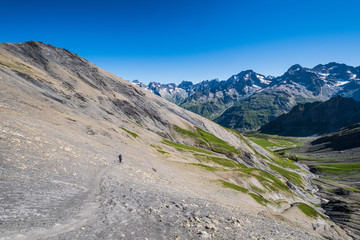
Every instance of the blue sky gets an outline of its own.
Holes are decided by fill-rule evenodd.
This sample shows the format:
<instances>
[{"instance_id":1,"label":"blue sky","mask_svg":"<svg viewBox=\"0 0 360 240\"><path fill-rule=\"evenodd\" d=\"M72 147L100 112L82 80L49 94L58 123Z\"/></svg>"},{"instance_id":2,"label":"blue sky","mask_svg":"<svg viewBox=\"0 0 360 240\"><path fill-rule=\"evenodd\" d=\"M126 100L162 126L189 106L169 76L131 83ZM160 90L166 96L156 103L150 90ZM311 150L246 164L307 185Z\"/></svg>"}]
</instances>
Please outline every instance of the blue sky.
<instances>
[{"instance_id":1,"label":"blue sky","mask_svg":"<svg viewBox=\"0 0 360 240\"><path fill-rule=\"evenodd\" d=\"M183 80L198 82L202 80L215 78L226 79L242 70L251 69L265 75L280 75L292 65L298 63L306 67L312 67L318 64L334 61L356 66L360 66L360 0L327 1L319 0L307 1L255 0L251 1L233 0L158 0L82 1L53 1L9 1L1 3L1 14L2 22L0 36L0 42L22 42L32 40L40 41L70 50L87 59L104 69L128 80L137 79L144 82L156 81L165 83L172 82L179 83Z\"/></svg>"}]
</instances>

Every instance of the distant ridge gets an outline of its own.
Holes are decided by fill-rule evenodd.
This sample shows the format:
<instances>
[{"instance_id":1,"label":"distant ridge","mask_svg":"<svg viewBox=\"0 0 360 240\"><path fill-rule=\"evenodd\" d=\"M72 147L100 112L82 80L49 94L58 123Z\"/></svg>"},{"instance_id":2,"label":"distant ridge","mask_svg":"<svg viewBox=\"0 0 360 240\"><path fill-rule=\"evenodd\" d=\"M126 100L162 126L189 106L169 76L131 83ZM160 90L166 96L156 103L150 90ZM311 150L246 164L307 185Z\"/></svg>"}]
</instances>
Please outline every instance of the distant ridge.
<instances>
[{"instance_id":1,"label":"distant ridge","mask_svg":"<svg viewBox=\"0 0 360 240\"><path fill-rule=\"evenodd\" d=\"M301 137L315 135L320 135L332 132L344 127L357 123L360 123L360 103L350 98L346 98L339 96L337 96L325 102L316 102L296 105L289 113L282 115L260 128L260 132L285 136L299 136Z\"/></svg>"},{"instance_id":2,"label":"distant ridge","mask_svg":"<svg viewBox=\"0 0 360 240\"><path fill-rule=\"evenodd\" d=\"M341 129L335 132L317 139L310 144L314 145L322 145L321 149L326 148L330 148L333 150L338 151L355 148L359 148L360 146L360 123L358 123Z\"/></svg>"}]
</instances>

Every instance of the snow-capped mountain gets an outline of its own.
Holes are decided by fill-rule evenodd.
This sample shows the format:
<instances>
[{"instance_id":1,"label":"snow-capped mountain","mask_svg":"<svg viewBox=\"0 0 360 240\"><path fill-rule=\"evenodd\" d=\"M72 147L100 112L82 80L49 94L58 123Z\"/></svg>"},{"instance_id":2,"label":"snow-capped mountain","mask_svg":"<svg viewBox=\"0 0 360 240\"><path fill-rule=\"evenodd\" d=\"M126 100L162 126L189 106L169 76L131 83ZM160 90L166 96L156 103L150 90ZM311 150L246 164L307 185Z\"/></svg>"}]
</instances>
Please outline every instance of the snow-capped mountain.
<instances>
[{"instance_id":1,"label":"snow-capped mountain","mask_svg":"<svg viewBox=\"0 0 360 240\"><path fill-rule=\"evenodd\" d=\"M145 86L140 83L137 84L187 109L211 119L213 119L224 126L241 130L247 130L256 129L283 113L287 112L298 103L302 103L327 100L334 96L339 95L346 97L351 97L360 102L360 67L354 67L338 63L332 62L327 64L320 64L312 68L305 68L298 64L292 66L281 76L277 77L265 76L251 70L243 71L225 80L213 79L215 80L206 80L196 84L188 81L184 81L177 86L174 84L169 84L151 83Z\"/></svg>"},{"instance_id":2,"label":"snow-capped mountain","mask_svg":"<svg viewBox=\"0 0 360 240\"><path fill-rule=\"evenodd\" d=\"M220 81L219 79L207 80L194 84L189 81L184 81L177 86L173 83L169 84L163 84L152 82L148 85L145 85L137 81L133 82L139 86L143 87L150 91L192 111L209 118L213 118L216 117L229 107L238 102L250 96L260 90L265 88L271 84L273 78L256 73L251 70L248 70L232 76L227 80Z\"/></svg>"}]
</instances>

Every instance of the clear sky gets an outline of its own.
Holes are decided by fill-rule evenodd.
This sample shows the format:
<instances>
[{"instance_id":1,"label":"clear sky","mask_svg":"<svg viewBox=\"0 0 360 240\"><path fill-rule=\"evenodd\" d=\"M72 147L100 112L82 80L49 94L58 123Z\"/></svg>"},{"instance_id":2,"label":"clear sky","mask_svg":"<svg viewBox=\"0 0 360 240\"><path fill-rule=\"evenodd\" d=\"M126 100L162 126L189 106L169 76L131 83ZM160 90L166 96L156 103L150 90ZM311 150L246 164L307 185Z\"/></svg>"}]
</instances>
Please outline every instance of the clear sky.
<instances>
[{"instance_id":1,"label":"clear sky","mask_svg":"<svg viewBox=\"0 0 360 240\"><path fill-rule=\"evenodd\" d=\"M128 80L137 79L146 83L153 81L167 83L172 82L179 83L183 80L197 82L208 79L218 78L223 80L243 70L251 69L265 75L281 75L292 65L298 63L306 67L312 67L318 64L334 61L356 66L360 66L360 0L354 0L303 0L185 0L155 0L83 1L69 0L21 1L2 1L0 5L1 21L0 42L22 42L32 40L41 41L61 48L65 48L87 59L102 68Z\"/></svg>"}]
</instances>

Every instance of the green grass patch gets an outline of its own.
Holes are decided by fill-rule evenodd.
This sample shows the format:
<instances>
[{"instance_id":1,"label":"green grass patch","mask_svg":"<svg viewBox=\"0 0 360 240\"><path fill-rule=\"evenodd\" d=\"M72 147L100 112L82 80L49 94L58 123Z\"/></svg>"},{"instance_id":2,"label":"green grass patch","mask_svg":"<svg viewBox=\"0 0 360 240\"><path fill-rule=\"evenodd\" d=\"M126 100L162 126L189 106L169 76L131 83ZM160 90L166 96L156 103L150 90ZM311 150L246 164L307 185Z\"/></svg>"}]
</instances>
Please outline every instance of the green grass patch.
<instances>
[{"instance_id":1,"label":"green grass patch","mask_svg":"<svg viewBox=\"0 0 360 240\"><path fill-rule=\"evenodd\" d=\"M246 169L241 169L237 170L241 177L248 177L246 178L254 177L267 189L271 191L281 191L290 192L289 187L285 184L277 177L269 173L259 169L252 168L248 168Z\"/></svg>"},{"instance_id":2,"label":"green grass patch","mask_svg":"<svg viewBox=\"0 0 360 240\"><path fill-rule=\"evenodd\" d=\"M292 160L287 159L277 155L278 154L274 153L276 155L270 159L272 160L272 161L277 164L283 167L293 169L300 169L300 167L294 164Z\"/></svg>"},{"instance_id":3,"label":"green grass patch","mask_svg":"<svg viewBox=\"0 0 360 240\"><path fill-rule=\"evenodd\" d=\"M201 162L205 162L209 163L210 162L215 163L222 166L234 169L242 168L246 168L247 167L243 164L230 159L222 158L211 156L204 155L195 153L194 155L196 159L200 161Z\"/></svg>"},{"instance_id":4,"label":"green grass patch","mask_svg":"<svg viewBox=\"0 0 360 240\"><path fill-rule=\"evenodd\" d=\"M360 193L360 190L359 189L349 188L344 188L347 190L355 192Z\"/></svg>"},{"instance_id":5,"label":"green grass patch","mask_svg":"<svg viewBox=\"0 0 360 240\"><path fill-rule=\"evenodd\" d=\"M259 133L255 132L257 133L245 133L244 135L257 144L265 148L281 147L282 148L291 148L302 145L302 141L300 139L289 137L284 137L275 135L263 134Z\"/></svg>"},{"instance_id":6,"label":"green grass patch","mask_svg":"<svg viewBox=\"0 0 360 240\"><path fill-rule=\"evenodd\" d=\"M122 127L118 127L120 128L135 138L139 137L137 136L139 135L126 129Z\"/></svg>"},{"instance_id":7,"label":"green grass patch","mask_svg":"<svg viewBox=\"0 0 360 240\"><path fill-rule=\"evenodd\" d=\"M313 167L319 171L322 172L326 173L339 174L345 174L355 172L359 172L360 170L360 162L356 162L352 163L333 163L318 165L314 165Z\"/></svg>"},{"instance_id":8,"label":"green grass patch","mask_svg":"<svg viewBox=\"0 0 360 240\"><path fill-rule=\"evenodd\" d=\"M222 183L223 186L227 188L231 188L235 190L239 191L243 193L247 193L249 190L245 188L241 187L226 181L222 180L217 180L221 183Z\"/></svg>"},{"instance_id":9,"label":"green grass patch","mask_svg":"<svg viewBox=\"0 0 360 240\"><path fill-rule=\"evenodd\" d=\"M240 155L241 153L238 149L219 138L210 133L203 130L197 127L196 128L196 133L195 131L191 131L178 127L180 126L174 125L174 130L179 133L194 140L201 148L208 149L215 152L223 154L229 157L233 157L236 155Z\"/></svg>"},{"instance_id":10,"label":"green grass patch","mask_svg":"<svg viewBox=\"0 0 360 240\"><path fill-rule=\"evenodd\" d=\"M203 164L193 163L189 163L189 165L191 165L195 166L200 167L208 171L214 172L217 171L225 171L225 169L217 167L205 165Z\"/></svg>"},{"instance_id":11,"label":"green grass patch","mask_svg":"<svg viewBox=\"0 0 360 240\"><path fill-rule=\"evenodd\" d=\"M157 150L158 152L162 154L170 154L168 152L158 149Z\"/></svg>"},{"instance_id":12,"label":"green grass patch","mask_svg":"<svg viewBox=\"0 0 360 240\"><path fill-rule=\"evenodd\" d=\"M304 184L302 180L302 177L298 174L294 172L289 171L277 166L270 164L267 165L273 170L277 172L284 177L296 184L300 186L303 186Z\"/></svg>"},{"instance_id":13,"label":"green grass patch","mask_svg":"<svg viewBox=\"0 0 360 240\"><path fill-rule=\"evenodd\" d=\"M219 150L226 154L226 153L231 152L229 153L234 153L238 155L242 153L241 152L233 146L228 144L228 143L210 133L207 132L197 127L196 128L199 133L200 133L204 140L208 142L211 146L215 148L219 151ZM227 152L223 150L227 150L228 152Z\"/></svg>"},{"instance_id":14,"label":"green grass patch","mask_svg":"<svg viewBox=\"0 0 360 240\"><path fill-rule=\"evenodd\" d=\"M254 191L258 193L265 193L266 191L254 185L250 184L251 189Z\"/></svg>"},{"instance_id":15,"label":"green grass patch","mask_svg":"<svg viewBox=\"0 0 360 240\"><path fill-rule=\"evenodd\" d=\"M179 150L185 150L197 152L213 155L215 154L211 152L202 148L200 148L192 146L182 144L173 142L165 139L163 139L162 143L169 146L173 147Z\"/></svg>"},{"instance_id":16,"label":"green grass patch","mask_svg":"<svg viewBox=\"0 0 360 240\"><path fill-rule=\"evenodd\" d=\"M252 141L261 146L269 151L270 151L267 147L286 147L291 146L289 149L294 147L294 145L300 145L301 143L299 139L299 141L292 139L294 138L283 137L272 135L256 133L250 133L252 134L246 133L248 134L243 134L246 136ZM278 165L279 165L286 168L295 169L300 169L300 167L294 164L293 161L288 159L284 157L285 153L281 152L280 153L271 151L272 153L272 155L271 160ZM261 158L267 159L267 158L260 154ZM256 153L259 155L258 151Z\"/></svg>"},{"instance_id":17,"label":"green grass patch","mask_svg":"<svg viewBox=\"0 0 360 240\"><path fill-rule=\"evenodd\" d=\"M160 149L161 151L162 147L158 145L150 144L150 146L156 149Z\"/></svg>"},{"instance_id":18,"label":"green grass patch","mask_svg":"<svg viewBox=\"0 0 360 240\"><path fill-rule=\"evenodd\" d=\"M262 205L266 206L268 202L269 204L270 202L268 200L254 193L249 193L250 196L257 202Z\"/></svg>"},{"instance_id":19,"label":"green grass patch","mask_svg":"<svg viewBox=\"0 0 360 240\"><path fill-rule=\"evenodd\" d=\"M320 217L324 219L325 219L325 217L315 210L315 209L304 203L299 203L298 206L299 209L307 216L311 218L315 218Z\"/></svg>"}]
</instances>

